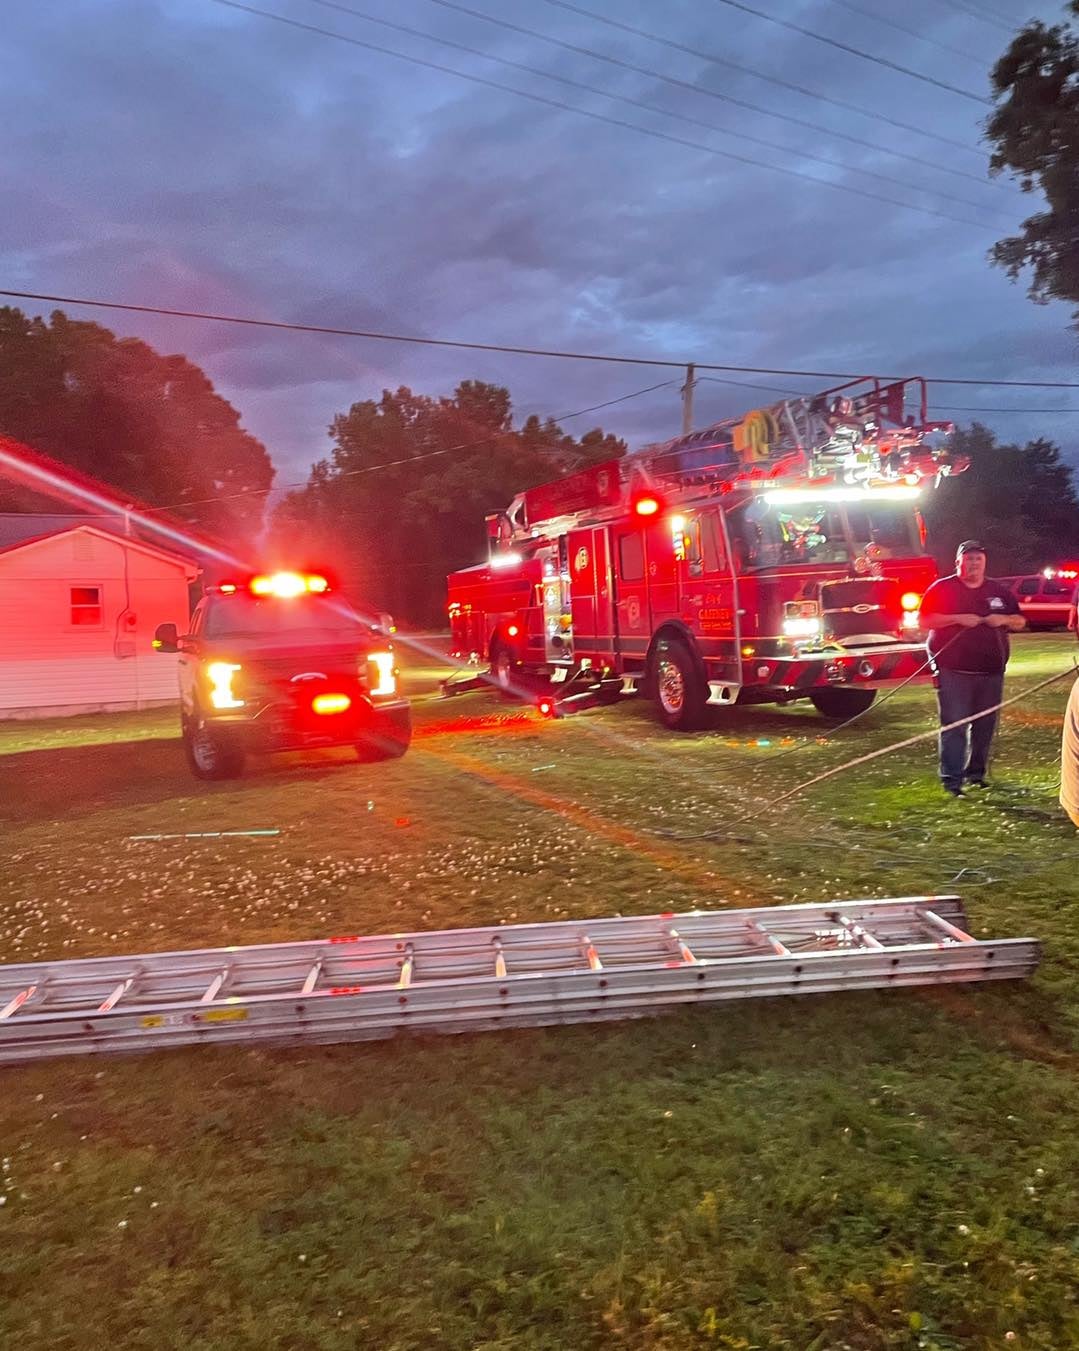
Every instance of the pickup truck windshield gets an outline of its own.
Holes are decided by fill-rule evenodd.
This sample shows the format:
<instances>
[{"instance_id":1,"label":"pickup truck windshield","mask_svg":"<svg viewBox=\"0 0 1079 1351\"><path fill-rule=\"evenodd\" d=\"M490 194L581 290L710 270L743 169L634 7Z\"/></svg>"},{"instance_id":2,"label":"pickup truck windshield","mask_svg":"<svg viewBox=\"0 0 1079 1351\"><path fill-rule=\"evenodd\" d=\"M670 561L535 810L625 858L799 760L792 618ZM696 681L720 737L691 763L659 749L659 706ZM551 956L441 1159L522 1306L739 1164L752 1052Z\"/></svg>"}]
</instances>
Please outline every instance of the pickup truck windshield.
<instances>
[{"instance_id":1,"label":"pickup truck windshield","mask_svg":"<svg viewBox=\"0 0 1079 1351\"><path fill-rule=\"evenodd\" d=\"M210 603L206 618L204 631L207 638L302 635L309 636L314 633L346 641L361 638L366 632L358 616L347 602L337 597L309 596L285 599L273 597L258 598L242 594Z\"/></svg>"}]
</instances>

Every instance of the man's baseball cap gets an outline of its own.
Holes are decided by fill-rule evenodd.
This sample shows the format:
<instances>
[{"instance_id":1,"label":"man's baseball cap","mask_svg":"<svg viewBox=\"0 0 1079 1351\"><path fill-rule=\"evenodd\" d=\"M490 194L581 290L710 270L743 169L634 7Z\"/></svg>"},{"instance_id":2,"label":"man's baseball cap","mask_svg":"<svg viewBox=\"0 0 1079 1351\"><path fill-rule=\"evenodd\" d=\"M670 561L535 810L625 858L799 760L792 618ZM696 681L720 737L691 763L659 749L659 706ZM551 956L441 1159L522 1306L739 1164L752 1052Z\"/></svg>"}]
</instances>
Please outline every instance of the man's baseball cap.
<instances>
[{"instance_id":1,"label":"man's baseball cap","mask_svg":"<svg viewBox=\"0 0 1079 1351\"><path fill-rule=\"evenodd\" d=\"M987 554L986 548L981 541L974 539L969 539L959 544L956 551L957 558L967 553L978 553Z\"/></svg>"}]
</instances>

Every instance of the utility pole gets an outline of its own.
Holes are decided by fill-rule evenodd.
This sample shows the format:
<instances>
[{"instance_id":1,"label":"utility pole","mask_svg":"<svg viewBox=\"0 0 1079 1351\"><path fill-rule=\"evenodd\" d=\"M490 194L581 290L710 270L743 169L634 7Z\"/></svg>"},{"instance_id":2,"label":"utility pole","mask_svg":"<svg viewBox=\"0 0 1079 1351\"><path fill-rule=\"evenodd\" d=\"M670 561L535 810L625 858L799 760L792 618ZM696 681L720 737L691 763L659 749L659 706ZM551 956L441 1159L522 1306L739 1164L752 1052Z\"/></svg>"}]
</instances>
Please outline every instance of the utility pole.
<instances>
[{"instance_id":1,"label":"utility pole","mask_svg":"<svg viewBox=\"0 0 1079 1351\"><path fill-rule=\"evenodd\" d=\"M682 405L682 435L688 435L693 429L693 397L696 381L694 363L688 363L686 369L686 381L681 390L683 398Z\"/></svg>"}]
</instances>

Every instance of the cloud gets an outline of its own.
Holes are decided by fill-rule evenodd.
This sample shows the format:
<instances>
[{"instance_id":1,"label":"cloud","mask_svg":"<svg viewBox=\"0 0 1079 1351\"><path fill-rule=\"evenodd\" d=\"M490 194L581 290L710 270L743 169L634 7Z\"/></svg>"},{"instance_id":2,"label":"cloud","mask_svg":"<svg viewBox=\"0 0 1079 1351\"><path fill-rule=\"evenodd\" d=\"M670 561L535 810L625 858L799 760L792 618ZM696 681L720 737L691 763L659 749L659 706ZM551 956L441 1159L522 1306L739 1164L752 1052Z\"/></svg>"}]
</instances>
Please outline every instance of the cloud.
<instances>
[{"instance_id":1,"label":"cloud","mask_svg":"<svg viewBox=\"0 0 1079 1351\"><path fill-rule=\"evenodd\" d=\"M802 96L533 0L473 0L493 16L880 146L871 150L785 123L418 0L348 0L359 10L731 130L727 136L603 99L299 0L265 0L278 13L657 132L745 156L750 164L606 123L219 6L179 0L76 0L60 23L30 0L18 0L0 59L0 115L7 130L8 181L19 185L0 222L0 254L13 287L474 341L761 365L1068 379L1075 359L1063 306L1038 309L984 257L994 238L1013 229L1031 205L1009 187L944 175L936 164L983 175L978 106L719 5L584 2L602 13L966 144L965 151ZM83 311L97 321L198 361L269 448L286 481L327 450L326 427L335 412L398 383L437 394L472 376L507 384L519 412L567 413L678 373L286 334L155 317ZM818 0L790 11L804 25L967 85L985 81L977 66ZM574 430L599 422L638 442L678 431L678 392L672 388L583 419ZM994 58L1005 35L941 6L924 26L926 38ZM769 395L710 383L697 391L700 420L733 413ZM1007 415L1002 433L1059 435L1069 451L1077 442L1071 420ZM947 401L1055 407L1069 399L996 390ZM832 182L984 223L979 229L829 187ZM810 162L808 153L831 155L850 170ZM747 144L743 132L776 142L780 151ZM888 156L887 147L925 159L921 166Z\"/></svg>"}]
</instances>

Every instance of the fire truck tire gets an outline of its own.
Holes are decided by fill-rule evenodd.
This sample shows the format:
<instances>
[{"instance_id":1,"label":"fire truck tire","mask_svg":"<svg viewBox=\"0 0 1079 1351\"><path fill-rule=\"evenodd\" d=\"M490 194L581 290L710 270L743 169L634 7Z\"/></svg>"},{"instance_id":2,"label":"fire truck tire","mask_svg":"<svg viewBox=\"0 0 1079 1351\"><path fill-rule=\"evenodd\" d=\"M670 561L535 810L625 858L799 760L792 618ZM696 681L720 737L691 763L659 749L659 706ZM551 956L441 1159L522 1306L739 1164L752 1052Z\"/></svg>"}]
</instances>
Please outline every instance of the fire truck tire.
<instances>
[{"instance_id":1,"label":"fire truck tire","mask_svg":"<svg viewBox=\"0 0 1079 1351\"><path fill-rule=\"evenodd\" d=\"M835 720L846 720L868 710L872 705L876 697L876 690L860 688L830 688L820 690L810 695L811 702L824 717Z\"/></svg>"},{"instance_id":2,"label":"fire truck tire","mask_svg":"<svg viewBox=\"0 0 1079 1351\"><path fill-rule=\"evenodd\" d=\"M651 687L663 723L672 730L691 730L702 726L706 716L707 686L687 646L676 639L661 639L656 648L651 665Z\"/></svg>"},{"instance_id":3,"label":"fire truck tire","mask_svg":"<svg viewBox=\"0 0 1079 1351\"><path fill-rule=\"evenodd\" d=\"M509 700L516 698L515 687L518 683L518 664L514 659L512 651L502 643L495 646L491 656L491 670L496 684L503 698Z\"/></svg>"},{"instance_id":4,"label":"fire truck tire","mask_svg":"<svg viewBox=\"0 0 1079 1351\"><path fill-rule=\"evenodd\" d=\"M246 757L244 746L236 739L224 736L213 728L197 711L193 716L184 718L182 725L182 734L186 756L191 770L196 777L206 780L221 780L239 777L243 773Z\"/></svg>"}]
</instances>

